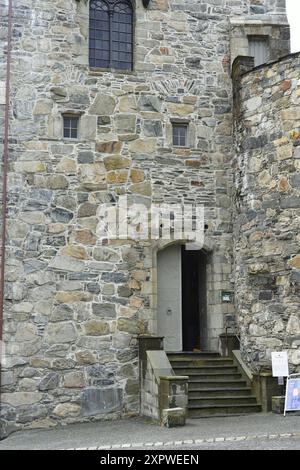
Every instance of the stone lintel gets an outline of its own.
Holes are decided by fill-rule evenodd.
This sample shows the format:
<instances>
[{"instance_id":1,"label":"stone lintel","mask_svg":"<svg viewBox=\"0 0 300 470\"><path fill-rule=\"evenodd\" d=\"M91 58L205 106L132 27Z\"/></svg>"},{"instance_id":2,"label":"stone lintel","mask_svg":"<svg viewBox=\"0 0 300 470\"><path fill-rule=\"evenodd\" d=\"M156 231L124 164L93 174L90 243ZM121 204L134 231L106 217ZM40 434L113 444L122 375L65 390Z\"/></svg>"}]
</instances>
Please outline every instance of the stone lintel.
<instances>
[{"instance_id":1,"label":"stone lintel","mask_svg":"<svg viewBox=\"0 0 300 470\"><path fill-rule=\"evenodd\" d=\"M281 14L272 13L272 15L260 15L260 17L251 18L243 17L244 16L234 17L230 18L230 23L233 27L238 26L238 27L243 26L290 26L286 16Z\"/></svg>"}]
</instances>

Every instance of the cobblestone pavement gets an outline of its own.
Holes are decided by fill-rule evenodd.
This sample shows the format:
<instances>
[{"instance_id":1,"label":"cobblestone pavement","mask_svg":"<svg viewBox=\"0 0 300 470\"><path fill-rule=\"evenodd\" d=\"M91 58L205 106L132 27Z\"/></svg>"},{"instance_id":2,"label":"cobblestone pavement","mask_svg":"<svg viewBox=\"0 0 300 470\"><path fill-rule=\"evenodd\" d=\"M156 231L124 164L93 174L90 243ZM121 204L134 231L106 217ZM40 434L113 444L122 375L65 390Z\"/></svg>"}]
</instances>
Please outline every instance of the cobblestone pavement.
<instances>
[{"instance_id":1,"label":"cobblestone pavement","mask_svg":"<svg viewBox=\"0 0 300 470\"><path fill-rule=\"evenodd\" d=\"M111 449L181 449L201 449L210 448L214 449L255 448L267 448L272 447L280 449L289 446L296 449L300 449L300 416L289 415L285 419L282 415L266 414L253 414L255 415L189 420L185 427L169 429L161 427L142 418L136 418L117 421L79 424L66 426L48 430L30 430L12 434L0 443L0 450L43 449L98 449L102 450Z\"/></svg>"}]
</instances>

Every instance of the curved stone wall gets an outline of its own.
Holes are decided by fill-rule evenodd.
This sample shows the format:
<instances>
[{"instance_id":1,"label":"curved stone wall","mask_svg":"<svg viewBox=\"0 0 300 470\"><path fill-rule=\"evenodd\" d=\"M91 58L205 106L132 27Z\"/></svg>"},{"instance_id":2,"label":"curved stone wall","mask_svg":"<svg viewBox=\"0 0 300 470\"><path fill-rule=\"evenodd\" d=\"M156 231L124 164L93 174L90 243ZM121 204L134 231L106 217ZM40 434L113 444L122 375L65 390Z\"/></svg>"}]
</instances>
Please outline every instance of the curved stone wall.
<instances>
[{"instance_id":1,"label":"curved stone wall","mask_svg":"<svg viewBox=\"0 0 300 470\"><path fill-rule=\"evenodd\" d=\"M300 371L300 186L300 54L294 54L275 63L260 67L243 75L241 79L239 95L239 107L236 124L235 205L235 270L236 306L241 334L243 355L249 363L257 369L270 368L270 352L280 350L288 350L292 371Z\"/></svg>"}]
</instances>

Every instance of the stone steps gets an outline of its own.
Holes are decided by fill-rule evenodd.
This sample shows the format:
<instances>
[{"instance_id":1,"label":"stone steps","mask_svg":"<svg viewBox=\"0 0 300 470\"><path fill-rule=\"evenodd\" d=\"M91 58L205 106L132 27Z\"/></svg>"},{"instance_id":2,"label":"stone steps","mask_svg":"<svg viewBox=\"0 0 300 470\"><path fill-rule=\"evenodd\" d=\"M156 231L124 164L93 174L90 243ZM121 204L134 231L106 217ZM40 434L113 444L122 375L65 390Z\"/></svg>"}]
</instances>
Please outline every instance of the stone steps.
<instances>
[{"instance_id":1,"label":"stone steps","mask_svg":"<svg viewBox=\"0 0 300 470\"><path fill-rule=\"evenodd\" d=\"M218 380L217 382L214 380L202 380L204 379L194 380L190 379L189 382L189 390L194 390L198 388L203 389L209 388L220 389L224 388L224 387L232 389L243 387L246 387L246 381L242 379L240 380Z\"/></svg>"},{"instance_id":2,"label":"stone steps","mask_svg":"<svg viewBox=\"0 0 300 470\"><path fill-rule=\"evenodd\" d=\"M190 418L202 418L215 416L217 417L234 415L238 415L252 413L256 413L261 412L261 406L256 404L250 404L248 405L222 405L200 406L196 405L195 407L189 405L188 410L188 414Z\"/></svg>"},{"instance_id":3,"label":"stone steps","mask_svg":"<svg viewBox=\"0 0 300 470\"><path fill-rule=\"evenodd\" d=\"M256 397L252 395L251 390L243 376L230 358L222 358L216 353L208 353L178 353L168 354L169 359L176 375L185 375L189 377L188 386L188 413L189 417L194 418L217 416L225 416L261 412L261 407L257 402Z\"/></svg>"},{"instance_id":4,"label":"stone steps","mask_svg":"<svg viewBox=\"0 0 300 470\"><path fill-rule=\"evenodd\" d=\"M214 366L219 367L226 366L232 366L232 360L225 358L199 359L189 359L180 358L176 359L172 359L172 362L173 368L189 367L210 367Z\"/></svg>"},{"instance_id":5,"label":"stone steps","mask_svg":"<svg viewBox=\"0 0 300 470\"><path fill-rule=\"evenodd\" d=\"M225 374L229 374L234 375L238 374L238 371L237 367L230 365L218 365L212 366L202 365L200 366L189 365L185 366L172 366L177 375L193 375L202 374L211 375L221 374L221 375Z\"/></svg>"},{"instance_id":6,"label":"stone steps","mask_svg":"<svg viewBox=\"0 0 300 470\"><path fill-rule=\"evenodd\" d=\"M195 406L203 407L207 406L220 405L231 405L229 406L241 405L256 404L256 397L251 395L243 397L239 396L235 396L231 394L230 396L211 396L209 397L205 396L193 397L189 396L189 404L191 408Z\"/></svg>"},{"instance_id":7,"label":"stone steps","mask_svg":"<svg viewBox=\"0 0 300 470\"><path fill-rule=\"evenodd\" d=\"M184 372L182 371L179 373L178 369L174 369L175 374L178 375L188 375L190 380L188 381L200 381L204 380L204 381L208 380L212 381L213 380L216 382L225 380L229 381L233 381L238 380L242 378L241 374L237 373L232 373L224 372L224 375L220 372L216 373L211 372L209 373L206 372L202 373L193 370L189 371L185 370Z\"/></svg>"},{"instance_id":8,"label":"stone steps","mask_svg":"<svg viewBox=\"0 0 300 470\"><path fill-rule=\"evenodd\" d=\"M212 359L216 358L218 359L222 359L219 354L220 353L214 352L209 351L207 352L171 352L173 353L168 352L167 354L169 358L170 361L181 360L185 360L185 361L189 360L208 359Z\"/></svg>"},{"instance_id":9,"label":"stone steps","mask_svg":"<svg viewBox=\"0 0 300 470\"><path fill-rule=\"evenodd\" d=\"M218 388L202 388L189 389L189 398L208 397L224 397L229 396L231 397L234 393L234 396L242 397L247 396L245 397L251 396L251 390L250 388L245 386L246 387L237 388L227 387L229 388L224 387Z\"/></svg>"}]
</instances>

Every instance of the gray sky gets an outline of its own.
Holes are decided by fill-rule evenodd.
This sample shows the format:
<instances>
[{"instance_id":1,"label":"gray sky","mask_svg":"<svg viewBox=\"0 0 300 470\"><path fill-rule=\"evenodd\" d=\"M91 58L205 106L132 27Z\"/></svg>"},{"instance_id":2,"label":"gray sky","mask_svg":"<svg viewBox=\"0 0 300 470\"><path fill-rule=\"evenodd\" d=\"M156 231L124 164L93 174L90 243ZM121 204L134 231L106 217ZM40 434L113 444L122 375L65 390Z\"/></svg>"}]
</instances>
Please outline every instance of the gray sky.
<instances>
[{"instance_id":1,"label":"gray sky","mask_svg":"<svg viewBox=\"0 0 300 470\"><path fill-rule=\"evenodd\" d=\"M300 0L286 0L288 18L290 23L291 29L291 52L296 52L300 51Z\"/></svg>"}]
</instances>

